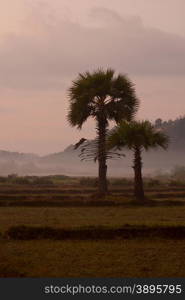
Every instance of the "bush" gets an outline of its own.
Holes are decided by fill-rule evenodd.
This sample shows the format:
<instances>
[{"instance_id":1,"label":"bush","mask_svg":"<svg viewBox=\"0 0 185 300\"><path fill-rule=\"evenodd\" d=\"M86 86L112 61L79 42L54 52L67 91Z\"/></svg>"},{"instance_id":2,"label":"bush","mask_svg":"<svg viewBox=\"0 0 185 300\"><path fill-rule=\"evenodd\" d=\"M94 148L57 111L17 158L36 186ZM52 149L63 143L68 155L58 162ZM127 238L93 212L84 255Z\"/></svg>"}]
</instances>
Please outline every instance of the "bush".
<instances>
[{"instance_id":1,"label":"bush","mask_svg":"<svg viewBox=\"0 0 185 300\"><path fill-rule=\"evenodd\" d=\"M4 182L5 184L5 182L9 184L29 184L30 182L29 178L25 176L24 177L20 177L16 174L12 174L8 175L9 176L2 178L4 177L1 177L0 182Z\"/></svg>"},{"instance_id":2,"label":"bush","mask_svg":"<svg viewBox=\"0 0 185 300\"><path fill-rule=\"evenodd\" d=\"M8 177L8 179L14 179L18 177L19 176L15 173L11 174L9 174Z\"/></svg>"},{"instance_id":3,"label":"bush","mask_svg":"<svg viewBox=\"0 0 185 300\"><path fill-rule=\"evenodd\" d=\"M50 175L52 176L47 176L48 179L53 180L68 180L70 177L66 175Z\"/></svg>"},{"instance_id":4,"label":"bush","mask_svg":"<svg viewBox=\"0 0 185 300\"><path fill-rule=\"evenodd\" d=\"M173 187L174 186L181 187L185 186L185 181L177 180L170 180L168 184L168 186Z\"/></svg>"},{"instance_id":5,"label":"bush","mask_svg":"<svg viewBox=\"0 0 185 300\"><path fill-rule=\"evenodd\" d=\"M0 183L6 183L7 181L7 177L0 176Z\"/></svg>"},{"instance_id":6,"label":"bush","mask_svg":"<svg viewBox=\"0 0 185 300\"><path fill-rule=\"evenodd\" d=\"M32 184L37 185L42 185L46 186L49 185L53 185L53 181L46 176L42 177L34 177L32 180Z\"/></svg>"},{"instance_id":7,"label":"bush","mask_svg":"<svg viewBox=\"0 0 185 300\"><path fill-rule=\"evenodd\" d=\"M81 185L85 187L85 186L88 187L97 187L98 185L98 178L93 178L83 177L85 178L81 178L79 182L80 184Z\"/></svg>"},{"instance_id":8,"label":"bush","mask_svg":"<svg viewBox=\"0 0 185 300\"><path fill-rule=\"evenodd\" d=\"M146 187L152 187L150 188L154 187L162 185L161 184L160 180L156 179L150 179L146 181L145 184Z\"/></svg>"},{"instance_id":9,"label":"bush","mask_svg":"<svg viewBox=\"0 0 185 300\"><path fill-rule=\"evenodd\" d=\"M25 176L19 177L19 176L15 174L11 174L6 177L1 176L0 179L0 183L16 184L25 185L33 184L34 185L43 185L45 186L52 185L54 184L52 178L52 176L45 176L41 177L35 176Z\"/></svg>"},{"instance_id":10,"label":"bush","mask_svg":"<svg viewBox=\"0 0 185 300\"><path fill-rule=\"evenodd\" d=\"M18 177L16 178L12 181L16 184L30 184L30 180L28 178L24 177Z\"/></svg>"}]
</instances>

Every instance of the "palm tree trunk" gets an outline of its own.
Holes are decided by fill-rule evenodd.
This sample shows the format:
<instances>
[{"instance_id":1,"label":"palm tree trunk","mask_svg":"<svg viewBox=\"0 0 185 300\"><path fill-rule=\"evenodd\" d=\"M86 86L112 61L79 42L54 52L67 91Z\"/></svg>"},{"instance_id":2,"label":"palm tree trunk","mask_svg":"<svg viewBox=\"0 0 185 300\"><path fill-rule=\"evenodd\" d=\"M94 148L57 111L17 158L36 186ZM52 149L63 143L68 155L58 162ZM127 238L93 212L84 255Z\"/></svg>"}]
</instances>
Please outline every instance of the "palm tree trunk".
<instances>
[{"instance_id":1,"label":"palm tree trunk","mask_svg":"<svg viewBox=\"0 0 185 300\"><path fill-rule=\"evenodd\" d=\"M106 160L107 162L106 151L106 129L107 125L106 118L104 118L103 114L101 114L98 119L98 124L97 128L98 134L98 154L99 172L99 191L100 195L104 196L108 192L107 177L107 167Z\"/></svg>"},{"instance_id":2,"label":"palm tree trunk","mask_svg":"<svg viewBox=\"0 0 185 300\"><path fill-rule=\"evenodd\" d=\"M143 185L142 170L142 163L141 152L141 148L139 147L135 147L134 150L134 165L133 167L135 175L134 189L136 200L140 202L143 202L145 198Z\"/></svg>"}]
</instances>

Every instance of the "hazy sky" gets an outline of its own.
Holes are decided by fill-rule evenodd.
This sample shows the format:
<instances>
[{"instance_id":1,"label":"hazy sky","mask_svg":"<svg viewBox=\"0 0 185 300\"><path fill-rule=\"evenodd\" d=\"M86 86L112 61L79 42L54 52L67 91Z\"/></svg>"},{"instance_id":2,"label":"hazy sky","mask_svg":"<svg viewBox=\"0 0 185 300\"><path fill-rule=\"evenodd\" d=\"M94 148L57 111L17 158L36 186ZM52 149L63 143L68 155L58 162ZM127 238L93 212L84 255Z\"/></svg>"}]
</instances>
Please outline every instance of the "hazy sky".
<instances>
[{"instance_id":1,"label":"hazy sky","mask_svg":"<svg viewBox=\"0 0 185 300\"><path fill-rule=\"evenodd\" d=\"M34 152L42 154L61 151L67 146L82 137L94 137L94 126L93 121L88 122L80 132L68 125L66 121L66 116L68 107L67 90L72 80L76 77L78 73L87 70L93 70L99 67L111 67L129 76L135 84L137 93L141 101L141 106L138 114L138 118L145 118L153 120L159 117L166 119L175 118L185 113L185 0L179 0L49 0L1 0L0 9L0 143L0 149L27 152Z\"/></svg>"}]
</instances>

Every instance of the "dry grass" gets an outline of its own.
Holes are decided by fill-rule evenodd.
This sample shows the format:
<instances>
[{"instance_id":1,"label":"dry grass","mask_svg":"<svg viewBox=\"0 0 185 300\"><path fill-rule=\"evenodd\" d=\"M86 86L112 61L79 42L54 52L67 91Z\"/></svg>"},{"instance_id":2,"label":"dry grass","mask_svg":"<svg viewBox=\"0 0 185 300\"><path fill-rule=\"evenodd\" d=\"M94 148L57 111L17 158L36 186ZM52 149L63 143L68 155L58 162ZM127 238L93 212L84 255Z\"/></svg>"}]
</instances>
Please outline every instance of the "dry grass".
<instances>
[{"instance_id":1,"label":"dry grass","mask_svg":"<svg viewBox=\"0 0 185 300\"><path fill-rule=\"evenodd\" d=\"M77 241L73 240L60 241L48 240L20 241L16 241L0 238L0 277L185 277L185 245L183 240L162 239L156 238L124 240L119 239L110 241L100 240ZM179 206L172 202L172 200L177 200L183 203L185 199L179 191L174 190L175 193L163 200L168 204L166 206L160 205L152 207L144 207L134 206L129 204L130 198L126 196L126 190L123 197L119 200L120 194L110 196L119 201L123 201L127 202L125 206L101 207L6 207L0 207L0 232L4 233L12 226L24 225L26 226L60 228L76 228L92 226L104 226L114 228L122 227L127 224L129 225L164 226L185 226L185 206ZM6 187L1 187L2 202L9 203L5 198L11 196L18 197L17 202L21 202L20 196L26 196L27 201L42 201L44 206L48 204L43 202L48 199L52 202L56 194L46 188L39 190L35 190L33 196L31 188L29 194L23 185L22 187L13 189ZM74 193L71 186L70 190L60 191L61 196L72 196L75 202L75 197L81 196L81 187L74 187L79 191ZM150 190L151 199L155 199L156 193L161 193L161 190ZM156 198L158 201L166 196L160 195L160 199ZM84 187L83 196L87 192ZM67 185L65 189L70 189ZM168 195L168 190L164 192Z\"/></svg>"},{"instance_id":2,"label":"dry grass","mask_svg":"<svg viewBox=\"0 0 185 300\"><path fill-rule=\"evenodd\" d=\"M44 226L70 228L85 226L103 226L120 227L126 224L155 225L185 225L185 207L176 207L170 206L172 207L97 207L57 208L34 208L22 207L18 208L12 207L0 207L0 220L1 226L0 231L4 232L11 226L21 225L36 226Z\"/></svg>"},{"instance_id":3,"label":"dry grass","mask_svg":"<svg viewBox=\"0 0 185 300\"><path fill-rule=\"evenodd\" d=\"M27 277L185 277L185 245L183 241L161 240L154 241L150 240L102 241L64 241L64 242L45 240L31 242L31 241L20 242L14 241L0 241L0 254L1 258L0 267L0 276L3 277L11 276L18 277L22 276Z\"/></svg>"}]
</instances>

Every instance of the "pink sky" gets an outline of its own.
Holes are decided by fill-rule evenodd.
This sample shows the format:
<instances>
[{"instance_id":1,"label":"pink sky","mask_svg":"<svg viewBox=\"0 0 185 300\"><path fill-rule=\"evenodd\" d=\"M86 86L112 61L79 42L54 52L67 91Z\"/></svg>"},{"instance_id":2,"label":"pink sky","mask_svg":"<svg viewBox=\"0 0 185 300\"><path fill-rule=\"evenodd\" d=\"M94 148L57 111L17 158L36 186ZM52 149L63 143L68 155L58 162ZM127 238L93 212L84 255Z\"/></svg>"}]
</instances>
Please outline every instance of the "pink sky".
<instances>
[{"instance_id":1,"label":"pink sky","mask_svg":"<svg viewBox=\"0 0 185 300\"><path fill-rule=\"evenodd\" d=\"M112 67L120 72L128 74L135 84L137 93L142 103L138 114L138 118L145 118L153 120L159 117L166 119L175 118L185 113L185 87L184 83L185 75L185 0L116 0L112 1L102 0L67 0L42 1L20 0L2 0L0 14L0 67L1 71L0 78L0 138L1 144L0 149L25 152L33 152L42 154L61 151L67 146L82 137L94 137L94 126L93 121L89 121L81 132L68 126L66 119L66 115L68 107L67 90L71 82L79 72L95 69L99 67Z\"/></svg>"}]
</instances>

